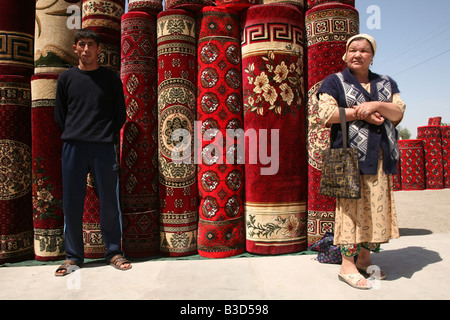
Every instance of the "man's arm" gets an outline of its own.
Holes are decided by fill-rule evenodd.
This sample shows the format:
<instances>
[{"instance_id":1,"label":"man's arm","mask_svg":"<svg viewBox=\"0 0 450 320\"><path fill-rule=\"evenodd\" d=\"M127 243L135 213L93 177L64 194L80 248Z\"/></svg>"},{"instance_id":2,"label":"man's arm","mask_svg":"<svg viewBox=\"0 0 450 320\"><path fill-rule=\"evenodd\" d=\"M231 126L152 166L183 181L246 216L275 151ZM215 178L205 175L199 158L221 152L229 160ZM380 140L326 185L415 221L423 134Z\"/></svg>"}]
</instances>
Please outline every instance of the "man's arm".
<instances>
[{"instance_id":1,"label":"man's arm","mask_svg":"<svg viewBox=\"0 0 450 320\"><path fill-rule=\"evenodd\" d=\"M55 107L54 111L55 121L62 131L64 131L65 126L65 122L68 110L67 105L67 94L66 94L64 86L60 80L58 80L57 85L56 98L55 103Z\"/></svg>"}]
</instances>

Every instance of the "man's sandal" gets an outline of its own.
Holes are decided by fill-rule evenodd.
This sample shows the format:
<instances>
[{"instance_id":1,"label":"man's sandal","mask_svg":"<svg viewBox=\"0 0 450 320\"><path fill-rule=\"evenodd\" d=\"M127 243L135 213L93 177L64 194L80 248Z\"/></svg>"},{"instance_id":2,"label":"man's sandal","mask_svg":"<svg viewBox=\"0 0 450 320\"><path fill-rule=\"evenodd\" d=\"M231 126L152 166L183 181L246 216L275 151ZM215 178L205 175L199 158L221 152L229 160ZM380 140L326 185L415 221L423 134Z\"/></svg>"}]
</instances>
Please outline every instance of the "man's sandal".
<instances>
[{"instance_id":1,"label":"man's sandal","mask_svg":"<svg viewBox=\"0 0 450 320\"><path fill-rule=\"evenodd\" d=\"M372 289L372 286L369 280L367 280L367 284L365 285L358 284L359 281L365 279L362 275L358 273L356 274L340 274L339 272L338 276L340 280L346 283L355 288L360 289L366 290L368 289Z\"/></svg>"},{"instance_id":2,"label":"man's sandal","mask_svg":"<svg viewBox=\"0 0 450 320\"><path fill-rule=\"evenodd\" d=\"M120 254L116 254L118 255L113 256L110 261L110 265L111 265L117 269L124 271L132 268L131 263L121 255ZM122 264L123 266L125 264L129 264L129 266L124 268L121 268Z\"/></svg>"},{"instance_id":3,"label":"man's sandal","mask_svg":"<svg viewBox=\"0 0 450 320\"><path fill-rule=\"evenodd\" d=\"M68 259L67 259L59 266L55 272L55 276L64 276L68 274L69 274L75 270L75 267L78 267L78 265L75 261ZM63 271L65 272L60 272Z\"/></svg>"}]
</instances>

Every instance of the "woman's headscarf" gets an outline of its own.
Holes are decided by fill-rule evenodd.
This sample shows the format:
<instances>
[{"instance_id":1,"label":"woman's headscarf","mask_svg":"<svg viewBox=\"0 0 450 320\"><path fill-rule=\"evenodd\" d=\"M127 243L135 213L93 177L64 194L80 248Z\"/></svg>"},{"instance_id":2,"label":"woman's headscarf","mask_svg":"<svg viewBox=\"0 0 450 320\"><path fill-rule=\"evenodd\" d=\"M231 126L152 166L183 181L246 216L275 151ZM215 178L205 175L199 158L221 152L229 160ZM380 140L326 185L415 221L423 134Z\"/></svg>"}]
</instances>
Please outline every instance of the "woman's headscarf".
<instances>
[{"instance_id":1,"label":"woman's headscarf","mask_svg":"<svg viewBox=\"0 0 450 320\"><path fill-rule=\"evenodd\" d=\"M373 50L373 54L375 55L377 48L377 44L374 38L371 36L367 34L360 34L353 36L347 40L346 48L346 52L343 57L343 60L346 61L347 54L349 46L353 40L357 39L358 38L363 38L367 40L371 43Z\"/></svg>"}]
</instances>

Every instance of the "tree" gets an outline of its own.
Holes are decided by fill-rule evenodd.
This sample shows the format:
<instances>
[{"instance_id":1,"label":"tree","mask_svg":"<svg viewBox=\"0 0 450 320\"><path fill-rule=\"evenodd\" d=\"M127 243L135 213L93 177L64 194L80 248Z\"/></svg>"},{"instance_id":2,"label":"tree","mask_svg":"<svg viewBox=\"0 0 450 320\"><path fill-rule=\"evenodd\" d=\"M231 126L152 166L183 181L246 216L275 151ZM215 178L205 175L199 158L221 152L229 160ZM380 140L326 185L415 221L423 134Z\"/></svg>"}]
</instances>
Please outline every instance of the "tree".
<instances>
[{"instance_id":1,"label":"tree","mask_svg":"<svg viewBox=\"0 0 450 320\"><path fill-rule=\"evenodd\" d=\"M397 127L398 131L399 137L400 138L404 140L410 139L411 135L410 131L405 127L405 128L404 128L400 126Z\"/></svg>"}]
</instances>

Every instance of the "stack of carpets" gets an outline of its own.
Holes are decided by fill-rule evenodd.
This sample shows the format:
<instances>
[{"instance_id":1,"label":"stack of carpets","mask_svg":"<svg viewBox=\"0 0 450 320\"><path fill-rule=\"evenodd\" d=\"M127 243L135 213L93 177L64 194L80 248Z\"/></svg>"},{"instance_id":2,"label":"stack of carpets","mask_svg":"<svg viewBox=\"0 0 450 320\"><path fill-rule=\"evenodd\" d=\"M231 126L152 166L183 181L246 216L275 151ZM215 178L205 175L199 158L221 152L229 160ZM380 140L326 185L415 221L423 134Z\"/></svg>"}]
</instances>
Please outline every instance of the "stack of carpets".
<instances>
[{"instance_id":1,"label":"stack of carpets","mask_svg":"<svg viewBox=\"0 0 450 320\"><path fill-rule=\"evenodd\" d=\"M318 100L317 93L324 79L331 74L342 71L346 66L342 58L346 50L346 41L352 36L359 33L359 15L355 8L349 5L338 3L330 3L328 4L316 5L306 12L305 19L306 38L308 50L307 66L308 70L308 124L307 143L308 165L308 244L310 245L321 239L327 231L333 231L334 227L335 207L335 198L324 196L318 193L320 184L322 160L322 152L330 147L330 129L322 124L318 114Z\"/></svg>"},{"instance_id":2,"label":"stack of carpets","mask_svg":"<svg viewBox=\"0 0 450 320\"><path fill-rule=\"evenodd\" d=\"M148 7L144 7L145 2L139 1L132 6L132 10L122 16L121 57L121 77L124 91L127 115L127 120L121 131L120 160L120 194L123 225L123 250L128 257L140 257L149 256L159 253L159 219L157 127L158 118L157 109L156 34L156 19L157 12L152 12L157 4L153 0ZM136 11L135 7L141 10L147 8L147 11Z\"/></svg>"},{"instance_id":3,"label":"stack of carpets","mask_svg":"<svg viewBox=\"0 0 450 320\"><path fill-rule=\"evenodd\" d=\"M241 16L242 42L243 96L244 112L245 146L246 153L245 166L246 247L248 252L262 254L280 254L300 251L306 249L306 220L307 174L305 147L306 136L305 119L304 71L304 35L303 14L297 7L285 4L264 4L249 7Z\"/></svg>"},{"instance_id":4,"label":"stack of carpets","mask_svg":"<svg viewBox=\"0 0 450 320\"><path fill-rule=\"evenodd\" d=\"M422 126L417 128L417 138L423 141L424 148L425 168L425 183L426 189L440 189L444 188L444 182L442 158L442 153L441 130L439 125L432 126Z\"/></svg>"},{"instance_id":5,"label":"stack of carpets","mask_svg":"<svg viewBox=\"0 0 450 320\"><path fill-rule=\"evenodd\" d=\"M90 29L96 32L101 38L102 51L98 60L100 65L104 66L118 73L120 72L120 48L121 26L121 18L124 13L125 0L82 0L82 28ZM95 182L89 174L87 180L87 186L83 219L83 230L85 245L85 258L98 258L103 257L105 249L101 234L100 225L100 209L99 200L95 188Z\"/></svg>"},{"instance_id":6,"label":"stack of carpets","mask_svg":"<svg viewBox=\"0 0 450 320\"><path fill-rule=\"evenodd\" d=\"M441 133L442 151L443 176L444 178L444 187L446 188L450 188L450 170L449 166L450 160L450 126L440 126Z\"/></svg>"},{"instance_id":7,"label":"stack of carpets","mask_svg":"<svg viewBox=\"0 0 450 320\"><path fill-rule=\"evenodd\" d=\"M35 0L23 0L19 6L16 0L1 0L0 5L0 149L0 264L34 258L33 247L32 176L31 121L31 91L30 82L33 71L33 60Z\"/></svg>"},{"instance_id":8,"label":"stack of carpets","mask_svg":"<svg viewBox=\"0 0 450 320\"><path fill-rule=\"evenodd\" d=\"M196 139L202 141L200 160L197 168L199 195L200 196L198 234L198 248L199 254L206 257L217 258L232 256L242 253L245 248L245 235L243 198L244 194L244 163L243 122L241 54L239 43L239 14L235 11L226 7L206 7L197 15L198 37L198 75L197 120L201 122L201 129L196 131ZM241 138L234 139L235 134L240 135Z\"/></svg>"},{"instance_id":9,"label":"stack of carpets","mask_svg":"<svg viewBox=\"0 0 450 320\"><path fill-rule=\"evenodd\" d=\"M62 184L61 161L62 142L60 138L61 133L54 120L54 108L58 75L73 66L78 64L78 58L72 49L74 35L81 23L81 1L59 1L37 0L36 7L34 75L31 83L32 87L32 144L33 164L32 168L33 176L33 200L35 244L35 260L61 260L65 255L63 231L64 227L64 217L62 207Z\"/></svg>"},{"instance_id":10,"label":"stack of carpets","mask_svg":"<svg viewBox=\"0 0 450 320\"><path fill-rule=\"evenodd\" d=\"M401 182L402 190L425 190L425 180L424 147L423 141L419 139L412 139L410 140L399 140L398 143L400 154L400 160L399 160L401 168L400 170L401 174Z\"/></svg>"},{"instance_id":11,"label":"stack of carpets","mask_svg":"<svg viewBox=\"0 0 450 320\"><path fill-rule=\"evenodd\" d=\"M161 254L171 256L184 256L197 253L198 194L193 145L195 112L196 112L196 87L197 79L195 17L193 13L179 9L169 9L158 14L157 21L157 57L158 79L158 102L159 182L160 210L160 235L161 239L160 248Z\"/></svg>"}]
</instances>

